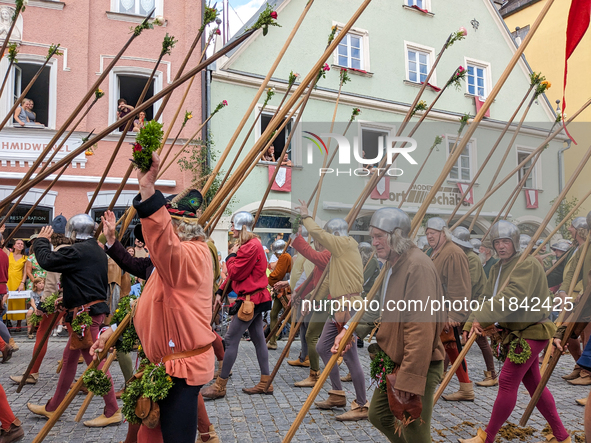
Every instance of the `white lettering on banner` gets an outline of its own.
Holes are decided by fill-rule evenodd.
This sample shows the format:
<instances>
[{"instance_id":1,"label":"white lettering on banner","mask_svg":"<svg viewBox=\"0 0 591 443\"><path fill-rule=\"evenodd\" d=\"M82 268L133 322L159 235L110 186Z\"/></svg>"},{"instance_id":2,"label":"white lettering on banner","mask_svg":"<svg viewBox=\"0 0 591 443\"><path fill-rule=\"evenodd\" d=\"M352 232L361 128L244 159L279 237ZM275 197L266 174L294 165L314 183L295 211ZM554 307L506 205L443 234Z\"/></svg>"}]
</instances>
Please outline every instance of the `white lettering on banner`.
<instances>
[{"instance_id":1,"label":"white lettering on banner","mask_svg":"<svg viewBox=\"0 0 591 443\"><path fill-rule=\"evenodd\" d=\"M53 134L46 134L44 130L38 129L31 130L23 129L15 129L15 130L0 134L0 160L3 166L7 166L9 162L21 167L28 167L28 163L34 162L48 145L52 138ZM79 136L73 135L61 148L54 158L55 163L82 145L82 141ZM83 152L73 160L73 167L79 166L83 168L87 160ZM61 138L52 148L53 152L57 149L63 138ZM34 131L43 131L43 134L35 134Z\"/></svg>"}]
</instances>

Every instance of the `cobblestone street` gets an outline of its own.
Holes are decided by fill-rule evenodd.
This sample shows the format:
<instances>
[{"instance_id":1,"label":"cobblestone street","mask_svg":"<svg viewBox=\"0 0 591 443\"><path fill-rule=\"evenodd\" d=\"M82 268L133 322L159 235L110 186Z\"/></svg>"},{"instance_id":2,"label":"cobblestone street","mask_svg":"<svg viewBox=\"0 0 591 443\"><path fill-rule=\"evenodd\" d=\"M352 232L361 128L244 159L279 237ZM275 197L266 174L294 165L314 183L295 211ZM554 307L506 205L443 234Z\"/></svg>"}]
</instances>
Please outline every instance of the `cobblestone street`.
<instances>
[{"instance_id":1,"label":"cobblestone street","mask_svg":"<svg viewBox=\"0 0 591 443\"><path fill-rule=\"evenodd\" d=\"M271 396L249 396L241 392L241 388L253 386L259 380L259 371L254 348L251 343L243 341L228 387L226 398L206 402L208 414L223 442L280 442L306 399L310 388L294 388L292 384L307 375L307 368L292 368L285 363L274 382L275 393ZM0 365L0 381L6 390L10 404L18 418L22 420L26 435L24 442L30 442L45 423L44 419L29 412L26 406L27 402L44 403L51 397L58 380L55 370L66 340L62 338L52 338L41 370L39 382L35 385L26 385L20 394L16 394L16 385L9 379L10 375L23 374L32 354L33 340L28 340L25 335L16 335L20 349L8 364ZM433 415L432 436L434 442L456 442L458 438L474 436L477 426L486 426L498 388L476 388L476 402L449 403L442 400L437 404ZM367 421L342 423L334 420L335 415L341 414L344 410L324 411L313 408L306 417L294 440L298 442L365 442L369 441L384 442L385 438ZM84 398L79 394L45 440L49 442L118 442L125 439L127 424L100 429L91 429L73 420ZM578 441L583 442L583 408L575 403L575 399L585 397L590 388L573 386L560 379L561 375L571 371L573 364L571 356L564 356L549 384L565 426L570 432L577 431ZM484 363L478 347L469 352L468 364L472 381L482 380ZM529 424L536 432L520 441L536 442L544 440L541 431L547 423L536 410ZM520 389L517 408L508 421L517 424L529 398L523 384ZM94 398L84 418L88 420L102 414L103 401ZM117 363L111 366L117 389L122 386L123 378ZM270 351L270 364L272 368L286 341L278 341L278 351ZM369 358L366 347L360 353L363 367L369 372ZM353 387L351 383L343 383L350 402L353 398ZM299 353L299 342L295 342L291 354L292 358ZM326 383L319 397L325 399L330 386ZM457 380L454 379L447 391L457 390ZM340 374L347 373L344 363ZM79 365L78 374L82 373L83 365ZM370 399L373 385L367 394Z\"/></svg>"}]
</instances>

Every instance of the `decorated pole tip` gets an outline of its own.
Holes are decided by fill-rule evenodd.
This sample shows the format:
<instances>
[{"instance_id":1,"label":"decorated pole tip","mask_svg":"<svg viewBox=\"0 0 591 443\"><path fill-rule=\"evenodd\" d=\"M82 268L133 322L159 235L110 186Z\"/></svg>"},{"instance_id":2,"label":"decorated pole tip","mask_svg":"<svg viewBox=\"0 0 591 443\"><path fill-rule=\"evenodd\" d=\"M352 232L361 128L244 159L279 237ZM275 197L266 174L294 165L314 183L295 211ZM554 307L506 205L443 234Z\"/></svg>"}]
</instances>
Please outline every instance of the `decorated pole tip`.
<instances>
[{"instance_id":1,"label":"decorated pole tip","mask_svg":"<svg viewBox=\"0 0 591 443\"><path fill-rule=\"evenodd\" d=\"M460 27L458 32L462 34L460 35L467 36L468 33L465 27Z\"/></svg>"}]
</instances>

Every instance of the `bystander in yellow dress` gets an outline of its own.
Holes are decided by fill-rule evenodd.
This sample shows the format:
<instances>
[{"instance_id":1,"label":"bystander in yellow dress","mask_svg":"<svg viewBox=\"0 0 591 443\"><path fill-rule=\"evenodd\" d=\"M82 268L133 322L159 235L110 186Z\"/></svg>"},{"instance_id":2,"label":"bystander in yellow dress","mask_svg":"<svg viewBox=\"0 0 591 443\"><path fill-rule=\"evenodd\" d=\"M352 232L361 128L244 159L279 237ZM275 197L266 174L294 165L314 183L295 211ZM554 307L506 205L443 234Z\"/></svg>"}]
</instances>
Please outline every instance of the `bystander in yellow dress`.
<instances>
[{"instance_id":1,"label":"bystander in yellow dress","mask_svg":"<svg viewBox=\"0 0 591 443\"><path fill-rule=\"evenodd\" d=\"M25 271L25 267L27 260L27 256L23 254L19 260L15 260L12 251L9 255L9 267L7 287L8 287L8 291L17 291L22 282ZM15 300L9 300L8 305L8 311L19 310L26 310L26 299L17 299ZM25 320L25 314L9 314L5 316L9 320Z\"/></svg>"}]
</instances>

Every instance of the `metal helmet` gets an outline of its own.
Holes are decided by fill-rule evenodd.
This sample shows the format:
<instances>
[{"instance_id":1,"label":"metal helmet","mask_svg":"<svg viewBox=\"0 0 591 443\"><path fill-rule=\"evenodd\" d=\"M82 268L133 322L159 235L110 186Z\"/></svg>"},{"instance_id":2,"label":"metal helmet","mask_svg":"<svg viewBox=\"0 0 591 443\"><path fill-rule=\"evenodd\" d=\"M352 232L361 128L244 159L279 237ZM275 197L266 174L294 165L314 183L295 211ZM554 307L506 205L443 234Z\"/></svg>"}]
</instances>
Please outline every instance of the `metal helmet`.
<instances>
[{"instance_id":1,"label":"metal helmet","mask_svg":"<svg viewBox=\"0 0 591 443\"><path fill-rule=\"evenodd\" d=\"M455 229L452 234L452 241L458 245L466 248L473 249L473 245L470 242L470 232L466 227L460 226Z\"/></svg>"},{"instance_id":2,"label":"metal helmet","mask_svg":"<svg viewBox=\"0 0 591 443\"><path fill-rule=\"evenodd\" d=\"M516 252L520 252L520 236L519 229L513 224L505 220L500 220L491 228L489 237L491 241L494 250L494 241L501 239L510 239Z\"/></svg>"},{"instance_id":3,"label":"metal helmet","mask_svg":"<svg viewBox=\"0 0 591 443\"><path fill-rule=\"evenodd\" d=\"M537 250L539 247L544 241L544 239L539 239L536 243L533 248L533 250ZM544 245L544 249L545 251L545 247Z\"/></svg>"},{"instance_id":4,"label":"metal helmet","mask_svg":"<svg viewBox=\"0 0 591 443\"><path fill-rule=\"evenodd\" d=\"M241 211L236 213L232 216L231 220L234 224L234 229L237 231L241 231L243 226L246 226L247 231L252 232L254 224L254 219L253 215L249 212L245 211Z\"/></svg>"},{"instance_id":5,"label":"metal helmet","mask_svg":"<svg viewBox=\"0 0 591 443\"><path fill-rule=\"evenodd\" d=\"M381 230L391 234L398 228L401 229L403 237L408 237L411 227L410 219L406 213L400 209L396 208L383 208L376 211L372 216L369 224L370 226Z\"/></svg>"},{"instance_id":6,"label":"metal helmet","mask_svg":"<svg viewBox=\"0 0 591 443\"><path fill-rule=\"evenodd\" d=\"M271 252L275 253L275 255L280 256L283 252L285 249L287 243L284 240L280 239L272 243L271 248Z\"/></svg>"},{"instance_id":7,"label":"metal helmet","mask_svg":"<svg viewBox=\"0 0 591 443\"><path fill-rule=\"evenodd\" d=\"M67 223L65 229L65 237L75 240L85 240L93 237L96 229L96 224L94 220L87 214L79 214L70 218Z\"/></svg>"},{"instance_id":8,"label":"metal helmet","mask_svg":"<svg viewBox=\"0 0 591 443\"><path fill-rule=\"evenodd\" d=\"M589 229L589 225L587 221L589 217L589 214L586 219L586 217L578 217L574 218L572 222L572 226L576 229L584 229L588 230Z\"/></svg>"},{"instance_id":9,"label":"metal helmet","mask_svg":"<svg viewBox=\"0 0 591 443\"><path fill-rule=\"evenodd\" d=\"M524 234L520 234L519 243L521 253L522 252L525 250L531 241L532 240L531 236Z\"/></svg>"},{"instance_id":10,"label":"metal helmet","mask_svg":"<svg viewBox=\"0 0 591 443\"><path fill-rule=\"evenodd\" d=\"M471 239L470 242L472 244L473 250L476 254L479 254L480 250L480 248L482 245L482 244L481 240L474 238L476 239Z\"/></svg>"},{"instance_id":11,"label":"metal helmet","mask_svg":"<svg viewBox=\"0 0 591 443\"><path fill-rule=\"evenodd\" d=\"M329 220L325 225L324 230L332 235L336 235L344 237L348 236L348 223L344 219L338 218Z\"/></svg>"},{"instance_id":12,"label":"metal helmet","mask_svg":"<svg viewBox=\"0 0 591 443\"><path fill-rule=\"evenodd\" d=\"M447 223L441 218L439 217L433 217L428 220L426 226L425 230L428 229L432 229L438 231L443 231L443 229L447 227Z\"/></svg>"},{"instance_id":13,"label":"metal helmet","mask_svg":"<svg viewBox=\"0 0 591 443\"><path fill-rule=\"evenodd\" d=\"M370 255L372 254L374 250L370 243L364 242L360 242L358 245L358 249L360 253L367 253Z\"/></svg>"},{"instance_id":14,"label":"metal helmet","mask_svg":"<svg viewBox=\"0 0 591 443\"><path fill-rule=\"evenodd\" d=\"M425 248L429 247L428 241L426 236L421 236L417 241L417 247L422 250L423 250L424 252Z\"/></svg>"},{"instance_id":15,"label":"metal helmet","mask_svg":"<svg viewBox=\"0 0 591 443\"><path fill-rule=\"evenodd\" d=\"M572 246L572 242L568 240L564 239L563 239L551 245L551 249L554 250L558 250L563 252L567 252L570 248Z\"/></svg>"}]
</instances>

